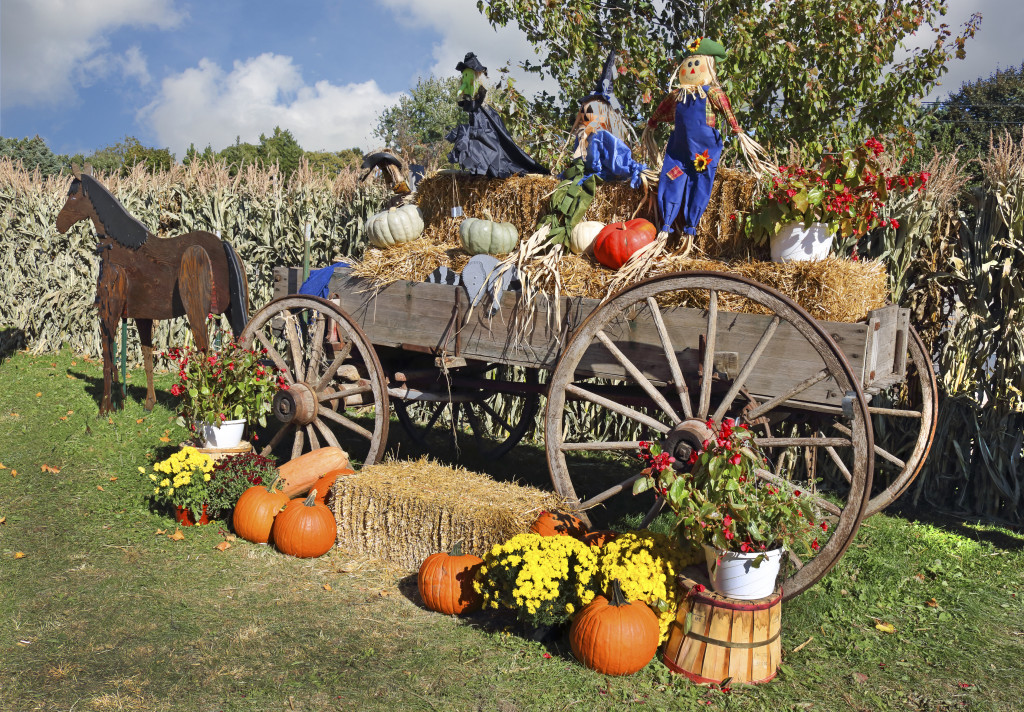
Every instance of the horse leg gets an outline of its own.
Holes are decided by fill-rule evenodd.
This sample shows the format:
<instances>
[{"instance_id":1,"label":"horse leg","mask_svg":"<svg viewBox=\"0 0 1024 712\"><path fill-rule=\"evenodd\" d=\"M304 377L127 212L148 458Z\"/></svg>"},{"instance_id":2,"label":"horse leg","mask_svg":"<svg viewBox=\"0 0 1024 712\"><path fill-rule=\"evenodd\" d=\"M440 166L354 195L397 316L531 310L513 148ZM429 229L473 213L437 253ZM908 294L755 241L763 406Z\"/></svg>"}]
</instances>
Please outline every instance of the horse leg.
<instances>
[{"instance_id":1,"label":"horse leg","mask_svg":"<svg viewBox=\"0 0 1024 712\"><path fill-rule=\"evenodd\" d=\"M203 248L196 244L184 251L178 276L178 287L181 298L197 348L205 353L209 346L206 318L211 312L213 301L213 271L209 256Z\"/></svg>"},{"instance_id":2,"label":"horse leg","mask_svg":"<svg viewBox=\"0 0 1024 712\"><path fill-rule=\"evenodd\" d=\"M115 340L118 326L125 309L127 298L127 279L123 270L115 265L101 265L100 278L98 282L96 302L101 323L104 369L104 389L100 407L100 414L105 414L113 409L111 396L112 382L117 382L117 369L115 361Z\"/></svg>"},{"instance_id":3,"label":"horse leg","mask_svg":"<svg viewBox=\"0 0 1024 712\"><path fill-rule=\"evenodd\" d=\"M155 321L150 319L135 319L136 325L139 335L144 362L147 382L147 395L144 407L145 411L152 411L156 401L153 377L153 363L152 330Z\"/></svg>"}]
</instances>

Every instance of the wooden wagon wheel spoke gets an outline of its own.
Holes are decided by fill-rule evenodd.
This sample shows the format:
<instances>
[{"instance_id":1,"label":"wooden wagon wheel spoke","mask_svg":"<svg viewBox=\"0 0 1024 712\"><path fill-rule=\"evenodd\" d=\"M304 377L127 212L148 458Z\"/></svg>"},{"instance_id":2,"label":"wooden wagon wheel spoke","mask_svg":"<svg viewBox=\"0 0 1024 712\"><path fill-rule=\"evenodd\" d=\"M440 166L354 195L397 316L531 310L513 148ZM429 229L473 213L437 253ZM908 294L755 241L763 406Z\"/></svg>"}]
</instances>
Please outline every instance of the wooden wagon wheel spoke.
<instances>
[{"instance_id":1,"label":"wooden wagon wheel spoke","mask_svg":"<svg viewBox=\"0 0 1024 712\"><path fill-rule=\"evenodd\" d=\"M639 477L635 453L640 440L652 440L676 458L675 469L686 471L689 457L730 417L763 429L754 441L769 451L779 474L760 469L759 476L788 492L805 491L821 515L833 519L818 549L786 566L781 582L787 598L797 595L830 571L849 545L861 521L870 494L873 459L871 419L857 373L829 332L833 327L819 324L783 294L745 278L718 273L688 272L650 278L598 304L565 345L550 380L545 425L546 450L554 489L569 502L577 502L583 519L602 515L612 518L657 504L647 492L632 498L631 485ZM845 399L843 421L852 434L808 433L818 406L838 408ZM831 459L815 454L823 449L843 461L847 475L819 481L813 468ZM580 419L601 424L600 442L586 442L577 434ZM727 364L738 363L734 376ZM644 376L638 378L627 362Z\"/></svg>"},{"instance_id":2,"label":"wooden wagon wheel spoke","mask_svg":"<svg viewBox=\"0 0 1024 712\"><path fill-rule=\"evenodd\" d=\"M348 418L332 411L328 409L325 409L320 412L321 417L331 420L368 439L374 438L372 433Z\"/></svg>"},{"instance_id":3,"label":"wooden wagon wheel spoke","mask_svg":"<svg viewBox=\"0 0 1024 712\"><path fill-rule=\"evenodd\" d=\"M469 423L478 451L482 446L482 427L478 418L472 408L472 404L462 404L466 417L466 418Z\"/></svg>"},{"instance_id":4,"label":"wooden wagon wheel spoke","mask_svg":"<svg viewBox=\"0 0 1024 712\"><path fill-rule=\"evenodd\" d=\"M511 432L513 428L503 417L490 407L490 405L485 401L481 401L480 404L483 410L487 412L494 420L501 424L506 432Z\"/></svg>"},{"instance_id":5,"label":"wooden wagon wheel spoke","mask_svg":"<svg viewBox=\"0 0 1024 712\"><path fill-rule=\"evenodd\" d=\"M284 377L288 387L275 395L266 430L270 431L264 452L277 454L282 460L325 445L344 449L357 466L372 464L380 458L386 445L390 411L385 377L373 347L354 320L331 301L309 296L287 296L272 302L255 314L240 336L238 341L244 346L259 344L277 368L284 368ZM341 343L322 373L327 357L327 331L337 334ZM289 452L285 438L294 435ZM340 372L344 375L339 384L335 380Z\"/></svg>"},{"instance_id":6,"label":"wooden wagon wheel spoke","mask_svg":"<svg viewBox=\"0 0 1024 712\"><path fill-rule=\"evenodd\" d=\"M270 341L265 335L257 331L254 333L255 339L259 341L263 348L267 350L267 355L283 375L287 383L291 385L295 383L295 379L286 363Z\"/></svg>"},{"instance_id":7,"label":"wooden wagon wheel spoke","mask_svg":"<svg viewBox=\"0 0 1024 712\"><path fill-rule=\"evenodd\" d=\"M727 412L753 371L776 331L782 319L776 315L771 321L740 371L729 390L720 403L712 418L716 422L721 422Z\"/></svg>"},{"instance_id":8,"label":"wooden wagon wheel spoke","mask_svg":"<svg viewBox=\"0 0 1024 712\"><path fill-rule=\"evenodd\" d=\"M650 381L614 344L603 331L599 330L595 335L619 363L623 366L633 379L671 418L673 425L680 424L682 420L664 397L654 386Z\"/></svg>"},{"instance_id":9,"label":"wooden wagon wheel spoke","mask_svg":"<svg viewBox=\"0 0 1024 712\"><path fill-rule=\"evenodd\" d=\"M706 419L710 408L710 399L717 331L717 301L718 293L713 288L709 293L709 304L707 312L707 325L702 376L700 387L699 404L697 414L698 419Z\"/></svg>"},{"instance_id":10,"label":"wooden wagon wheel spoke","mask_svg":"<svg viewBox=\"0 0 1024 712\"><path fill-rule=\"evenodd\" d=\"M882 448L878 445L874 445L874 453L891 463L901 468L905 467L906 463ZM832 427L842 433L849 436L851 433L850 429L839 423L832 423Z\"/></svg>"},{"instance_id":11,"label":"wooden wagon wheel spoke","mask_svg":"<svg viewBox=\"0 0 1024 712\"><path fill-rule=\"evenodd\" d=\"M648 297L646 301L651 312L652 318L665 354L672 378L686 418L693 418L689 392L677 357L658 304L654 297Z\"/></svg>"},{"instance_id":12,"label":"wooden wagon wheel spoke","mask_svg":"<svg viewBox=\"0 0 1024 712\"><path fill-rule=\"evenodd\" d=\"M852 483L852 476L848 469L834 448L830 446L826 446L825 450L829 454L830 458L848 483Z\"/></svg>"},{"instance_id":13,"label":"wooden wagon wheel spoke","mask_svg":"<svg viewBox=\"0 0 1024 712\"><path fill-rule=\"evenodd\" d=\"M667 425L653 418L633 409L579 387L574 384L565 385L565 391L570 394L606 408L662 433L666 433L671 429Z\"/></svg>"}]
</instances>

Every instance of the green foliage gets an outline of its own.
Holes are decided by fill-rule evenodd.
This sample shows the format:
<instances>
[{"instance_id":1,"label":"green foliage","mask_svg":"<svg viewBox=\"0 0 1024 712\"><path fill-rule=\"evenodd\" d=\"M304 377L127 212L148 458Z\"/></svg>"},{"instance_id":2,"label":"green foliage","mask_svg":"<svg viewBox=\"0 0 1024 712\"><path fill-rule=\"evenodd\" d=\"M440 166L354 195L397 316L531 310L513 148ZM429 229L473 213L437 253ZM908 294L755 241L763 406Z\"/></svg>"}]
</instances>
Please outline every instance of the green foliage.
<instances>
[{"instance_id":1,"label":"green foliage","mask_svg":"<svg viewBox=\"0 0 1024 712\"><path fill-rule=\"evenodd\" d=\"M190 510L194 521L198 522L202 514L203 507L208 504L213 468L213 462L209 455L199 452L195 447L185 447L164 460L154 463L151 472L147 472L145 468L139 467L152 491L152 500L158 504Z\"/></svg>"},{"instance_id":2,"label":"green foliage","mask_svg":"<svg viewBox=\"0 0 1024 712\"><path fill-rule=\"evenodd\" d=\"M420 78L408 94L402 94L398 103L383 110L379 116L374 134L407 163L413 163L426 166L432 170L447 164L445 157L451 146L443 139L448 130L464 120L464 114L457 104L459 81L457 77L436 78L432 76L425 79Z\"/></svg>"},{"instance_id":3,"label":"green foliage","mask_svg":"<svg viewBox=\"0 0 1024 712\"><path fill-rule=\"evenodd\" d=\"M128 136L122 141L99 150L84 160L92 166L94 171L100 173L119 173L123 176L127 176L137 164L143 164L148 173L154 173L167 170L174 164L174 156L165 148L159 149L147 147L134 137Z\"/></svg>"},{"instance_id":4,"label":"green foliage","mask_svg":"<svg viewBox=\"0 0 1024 712\"><path fill-rule=\"evenodd\" d=\"M19 139L0 136L0 158L7 158L15 162L20 161L25 171L39 170L42 175L53 175L69 169L71 162L67 155L54 154L43 139L37 135L35 137Z\"/></svg>"},{"instance_id":5,"label":"green foliage","mask_svg":"<svg viewBox=\"0 0 1024 712\"><path fill-rule=\"evenodd\" d=\"M246 166L253 166L257 165L259 158L259 150L256 145L249 143L241 143L240 137L236 137L236 143L216 153L217 160L226 164L232 176L236 175Z\"/></svg>"},{"instance_id":6,"label":"green foliage","mask_svg":"<svg viewBox=\"0 0 1024 712\"><path fill-rule=\"evenodd\" d=\"M268 485L277 477L276 465L273 457L265 457L253 451L227 457L215 463L209 488L208 501L208 514L214 518L220 518L234 508L240 496L251 486Z\"/></svg>"},{"instance_id":7,"label":"green foliage","mask_svg":"<svg viewBox=\"0 0 1024 712\"><path fill-rule=\"evenodd\" d=\"M334 152L322 151L306 152L304 156L308 162L310 169L332 175L347 170L359 169L363 159L363 153L360 148L356 147Z\"/></svg>"},{"instance_id":8,"label":"green foliage","mask_svg":"<svg viewBox=\"0 0 1024 712\"><path fill-rule=\"evenodd\" d=\"M283 130L275 126L272 136L260 135L260 144L257 150L258 157L266 166L277 165L282 175L286 178L291 176L299 166L300 161L303 155L303 150L289 130Z\"/></svg>"},{"instance_id":9,"label":"green foliage","mask_svg":"<svg viewBox=\"0 0 1024 712\"><path fill-rule=\"evenodd\" d=\"M217 157L208 143L202 154L197 150L194 143L190 143L182 162L182 165L187 166L200 162L212 165L217 161Z\"/></svg>"},{"instance_id":10,"label":"green foliage","mask_svg":"<svg viewBox=\"0 0 1024 712\"><path fill-rule=\"evenodd\" d=\"M724 0L714 3L679 0L664 2L598 3L591 0L539 3L522 0L478 0L477 6L493 25L517 24L540 54L540 62L524 62L525 69L558 81L558 95L543 95L530 102L516 96L517 110L509 126L544 143L543 158L556 154L568 131L580 99L591 91L609 48L621 52L615 91L629 120L638 121L651 115L655 100L665 92L685 46L695 37L706 36L723 41L729 56L718 64L718 74L741 123L765 146L779 148L792 141L812 155L819 155L830 145L852 145L872 136L901 132L917 123L916 101L930 92L952 58L964 56L965 40L972 37L981 17L975 16L956 34L942 21L947 9L947 0L893 0L882 6L874 0L849 0L839 11L831 0L798 0L788 3L765 3L754 0ZM919 47L898 62L894 58L913 33Z\"/></svg>"}]
</instances>

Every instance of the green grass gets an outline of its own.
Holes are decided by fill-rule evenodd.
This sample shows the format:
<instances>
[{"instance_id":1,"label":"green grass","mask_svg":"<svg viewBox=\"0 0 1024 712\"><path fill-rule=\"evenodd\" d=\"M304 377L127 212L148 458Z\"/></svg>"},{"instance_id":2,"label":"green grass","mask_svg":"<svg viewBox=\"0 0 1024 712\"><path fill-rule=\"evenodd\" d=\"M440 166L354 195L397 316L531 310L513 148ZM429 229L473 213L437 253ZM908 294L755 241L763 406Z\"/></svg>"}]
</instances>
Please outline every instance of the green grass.
<instances>
[{"instance_id":1,"label":"green grass","mask_svg":"<svg viewBox=\"0 0 1024 712\"><path fill-rule=\"evenodd\" d=\"M776 682L725 693L691 684L656 661L634 677L607 679L575 663L563 638L543 646L503 630L503 622L481 616L460 620L429 613L419 603L413 578L375 563L349 558L337 550L315 561L296 560L239 540L223 553L215 549L228 528L222 522L183 530L186 539L172 542L173 522L165 513L151 510L139 466L164 456L185 436L173 419L166 391L152 414L140 409L142 372L131 373L131 403L108 419L97 417L100 366L68 354L34 357L18 352L0 364L0 516L0 638L0 710L555 710L562 709L867 710L1015 710L1024 696L1021 592L1024 536L1008 530L941 519L929 525L883 514L868 521L844 558L824 581L783 608L785 664ZM538 447L522 446L489 472L532 480L545 459ZM890 635L875 628L878 621L896 626Z\"/></svg>"}]
</instances>

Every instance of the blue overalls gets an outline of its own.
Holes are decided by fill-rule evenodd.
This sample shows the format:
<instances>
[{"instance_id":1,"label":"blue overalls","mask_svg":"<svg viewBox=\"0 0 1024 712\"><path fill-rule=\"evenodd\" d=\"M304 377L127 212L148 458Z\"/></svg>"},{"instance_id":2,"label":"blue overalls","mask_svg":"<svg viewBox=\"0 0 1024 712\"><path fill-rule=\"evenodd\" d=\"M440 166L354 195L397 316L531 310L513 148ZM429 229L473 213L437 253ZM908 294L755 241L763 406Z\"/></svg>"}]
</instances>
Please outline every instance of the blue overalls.
<instances>
[{"instance_id":1,"label":"blue overalls","mask_svg":"<svg viewBox=\"0 0 1024 712\"><path fill-rule=\"evenodd\" d=\"M690 235L696 234L696 227L709 202L715 174L723 148L723 138L716 128L707 125L707 99L693 94L688 94L676 104L674 129L670 135L658 186L658 204L663 221L661 231L670 232L672 224L682 209L684 223L683 232ZM697 156L703 154L706 149L710 162L704 170L697 172L694 161ZM703 86L705 93L709 87Z\"/></svg>"}]
</instances>

